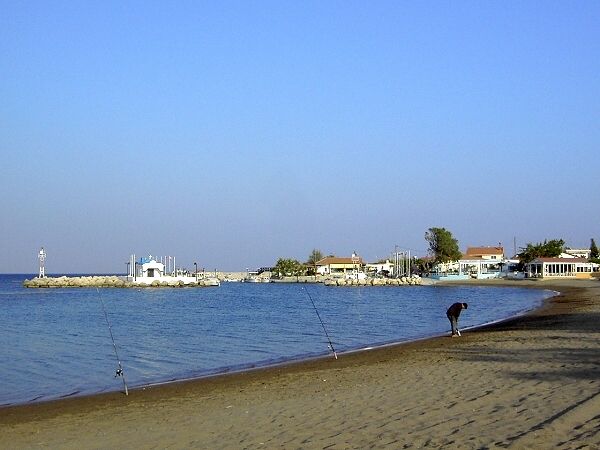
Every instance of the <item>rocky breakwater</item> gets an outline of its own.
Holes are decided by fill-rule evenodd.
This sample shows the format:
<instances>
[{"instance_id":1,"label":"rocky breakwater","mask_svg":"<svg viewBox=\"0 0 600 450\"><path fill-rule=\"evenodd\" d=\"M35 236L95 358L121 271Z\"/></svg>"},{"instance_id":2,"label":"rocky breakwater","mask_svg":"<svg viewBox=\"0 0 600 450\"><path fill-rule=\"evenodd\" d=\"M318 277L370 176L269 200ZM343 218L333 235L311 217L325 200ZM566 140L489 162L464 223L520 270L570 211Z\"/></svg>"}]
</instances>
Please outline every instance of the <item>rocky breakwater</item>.
<instances>
[{"instance_id":1,"label":"rocky breakwater","mask_svg":"<svg viewBox=\"0 0 600 450\"><path fill-rule=\"evenodd\" d=\"M414 275L409 277L393 278L368 278L360 280L339 278L328 278L322 281L325 286L406 286L421 285L422 281L421 277Z\"/></svg>"},{"instance_id":2,"label":"rocky breakwater","mask_svg":"<svg viewBox=\"0 0 600 450\"><path fill-rule=\"evenodd\" d=\"M123 280L116 276L82 276L72 277L62 276L60 277L47 277L39 278L37 277L30 280L26 279L23 283L24 286L30 288L53 288L76 287L126 287L127 283Z\"/></svg>"},{"instance_id":3,"label":"rocky breakwater","mask_svg":"<svg viewBox=\"0 0 600 450\"><path fill-rule=\"evenodd\" d=\"M100 287L105 288L109 287L120 288L130 288L167 287L171 288L176 287L205 287L219 285L211 280L198 280L198 282L185 283L182 281L160 281L156 280L149 284L126 281L117 276L87 276L69 277L64 276L60 277L50 277L27 279L23 282L23 286L29 288L57 288L80 287Z\"/></svg>"}]
</instances>

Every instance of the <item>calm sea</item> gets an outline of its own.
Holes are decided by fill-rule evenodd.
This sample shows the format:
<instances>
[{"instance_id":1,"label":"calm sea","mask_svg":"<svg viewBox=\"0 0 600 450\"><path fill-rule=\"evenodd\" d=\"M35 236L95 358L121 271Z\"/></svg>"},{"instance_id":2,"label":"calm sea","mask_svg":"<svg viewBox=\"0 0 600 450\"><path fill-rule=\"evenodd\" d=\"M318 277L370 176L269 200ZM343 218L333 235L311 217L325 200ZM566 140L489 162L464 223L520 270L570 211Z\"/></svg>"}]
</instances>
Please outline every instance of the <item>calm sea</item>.
<instances>
[{"instance_id":1,"label":"calm sea","mask_svg":"<svg viewBox=\"0 0 600 450\"><path fill-rule=\"evenodd\" d=\"M532 309L554 293L547 291L501 287L450 286L345 288L308 284L223 283L219 288L159 289L24 289L21 281L34 275L0 275L0 405L17 404L122 389L122 380L114 377L117 364L109 329L104 314L106 310L129 387L239 370L291 360L303 359L328 353L328 341L308 294L312 297L335 348L339 352L447 333L450 328L444 312L455 301L469 302L469 308L461 315L461 328L485 324Z\"/></svg>"}]
</instances>

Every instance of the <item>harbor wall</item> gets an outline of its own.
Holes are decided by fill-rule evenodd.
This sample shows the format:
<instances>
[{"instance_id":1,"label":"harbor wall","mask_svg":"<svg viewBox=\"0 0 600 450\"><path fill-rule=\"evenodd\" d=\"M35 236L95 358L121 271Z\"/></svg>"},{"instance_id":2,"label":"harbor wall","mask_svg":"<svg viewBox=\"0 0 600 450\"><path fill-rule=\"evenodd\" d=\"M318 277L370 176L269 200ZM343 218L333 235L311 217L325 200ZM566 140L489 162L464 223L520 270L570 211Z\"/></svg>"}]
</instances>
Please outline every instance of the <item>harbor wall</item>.
<instances>
[{"instance_id":1,"label":"harbor wall","mask_svg":"<svg viewBox=\"0 0 600 450\"><path fill-rule=\"evenodd\" d=\"M83 276L69 277L65 276L57 277L45 277L41 278L37 277L23 282L24 287L31 288L55 288L78 287L127 288L158 287L205 287L214 286L214 283L209 279L186 283L181 280L165 281L155 280L150 283L144 282L129 281L124 277L114 276Z\"/></svg>"},{"instance_id":2,"label":"harbor wall","mask_svg":"<svg viewBox=\"0 0 600 450\"><path fill-rule=\"evenodd\" d=\"M215 286L215 279L219 282L235 281L239 282L244 280L244 272L210 272L211 277L204 278L199 277L198 282L188 280L184 281L176 279L171 280L159 279L154 280L148 279L133 280L129 277L112 275L106 276L73 276L49 277L26 279L22 284L28 288L56 288L79 287L126 288L159 287L204 287ZM412 286L426 284L419 276L403 277L395 279L381 278L352 279L317 276L291 276L278 279L273 278L264 280L279 283L322 283L327 286Z\"/></svg>"}]
</instances>

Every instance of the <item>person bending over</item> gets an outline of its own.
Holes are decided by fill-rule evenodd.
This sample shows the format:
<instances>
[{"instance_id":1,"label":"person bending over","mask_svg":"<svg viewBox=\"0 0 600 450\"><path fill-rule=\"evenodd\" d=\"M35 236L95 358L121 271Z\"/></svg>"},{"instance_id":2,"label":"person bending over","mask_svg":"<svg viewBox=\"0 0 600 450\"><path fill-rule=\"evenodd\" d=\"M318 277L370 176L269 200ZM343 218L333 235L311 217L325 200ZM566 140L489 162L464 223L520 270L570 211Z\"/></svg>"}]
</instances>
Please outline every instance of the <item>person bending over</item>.
<instances>
[{"instance_id":1,"label":"person bending over","mask_svg":"<svg viewBox=\"0 0 600 450\"><path fill-rule=\"evenodd\" d=\"M460 332L458 328L458 319L462 310L469 308L467 303L458 302L453 304L448 308L447 312L447 316L451 324L452 333L452 337L456 337L461 336Z\"/></svg>"}]
</instances>

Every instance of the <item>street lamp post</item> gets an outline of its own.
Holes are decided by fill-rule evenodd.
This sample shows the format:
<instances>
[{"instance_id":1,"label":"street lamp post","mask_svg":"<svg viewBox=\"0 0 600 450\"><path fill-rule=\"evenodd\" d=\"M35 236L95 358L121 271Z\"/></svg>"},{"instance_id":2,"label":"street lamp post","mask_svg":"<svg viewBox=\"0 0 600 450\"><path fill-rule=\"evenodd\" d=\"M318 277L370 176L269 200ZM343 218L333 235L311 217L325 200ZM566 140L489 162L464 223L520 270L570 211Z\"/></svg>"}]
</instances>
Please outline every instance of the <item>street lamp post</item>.
<instances>
[{"instance_id":1,"label":"street lamp post","mask_svg":"<svg viewBox=\"0 0 600 450\"><path fill-rule=\"evenodd\" d=\"M195 278L197 284L198 281L198 271L197 264L198 263L194 262L195 270Z\"/></svg>"},{"instance_id":2,"label":"street lamp post","mask_svg":"<svg viewBox=\"0 0 600 450\"><path fill-rule=\"evenodd\" d=\"M357 280L358 280L358 264L360 260L358 256L357 256L355 252L353 252L351 259L353 266L353 278Z\"/></svg>"},{"instance_id":3,"label":"street lamp post","mask_svg":"<svg viewBox=\"0 0 600 450\"><path fill-rule=\"evenodd\" d=\"M130 274L130 269L129 271L130 266L130 262L126 262L127 270L127 278L128 278Z\"/></svg>"},{"instance_id":4,"label":"street lamp post","mask_svg":"<svg viewBox=\"0 0 600 450\"><path fill-rule=\"evenodd\" d=\"M134 281L137 281L137 269L138 263L139 262L135 261L134 266Z\"/></svg>"}]
</instances>

